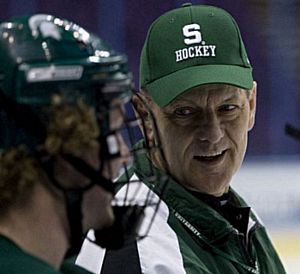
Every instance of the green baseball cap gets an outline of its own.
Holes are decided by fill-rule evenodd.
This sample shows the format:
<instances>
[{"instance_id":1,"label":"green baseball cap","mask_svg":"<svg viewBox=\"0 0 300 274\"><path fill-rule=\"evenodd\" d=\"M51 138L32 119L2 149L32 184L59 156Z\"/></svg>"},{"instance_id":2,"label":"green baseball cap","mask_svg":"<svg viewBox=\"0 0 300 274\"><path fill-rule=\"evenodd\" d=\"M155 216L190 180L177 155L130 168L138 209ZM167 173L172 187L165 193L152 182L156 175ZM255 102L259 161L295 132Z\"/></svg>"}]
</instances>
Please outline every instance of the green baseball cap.
<instances>
[{"instance_id":1,"label":"green baseball cap","mask_svg":"<svg viewBox=\"0 0 300 274\"><path fill-rule=\"evenodd\" d=\"M251 89L253 85L252 68L249 61L238 26L232 16L223 9L211 6L197 5L194 6L188 3L177 9L172 10L164 14L154 21L150 27L141 55L140 72L140 84L142 89L146 89L159 106L164 107L179 95L188 90L200 85L214 83L221 83L228 84L247 89Z\"/></svg>"}]
</instances>

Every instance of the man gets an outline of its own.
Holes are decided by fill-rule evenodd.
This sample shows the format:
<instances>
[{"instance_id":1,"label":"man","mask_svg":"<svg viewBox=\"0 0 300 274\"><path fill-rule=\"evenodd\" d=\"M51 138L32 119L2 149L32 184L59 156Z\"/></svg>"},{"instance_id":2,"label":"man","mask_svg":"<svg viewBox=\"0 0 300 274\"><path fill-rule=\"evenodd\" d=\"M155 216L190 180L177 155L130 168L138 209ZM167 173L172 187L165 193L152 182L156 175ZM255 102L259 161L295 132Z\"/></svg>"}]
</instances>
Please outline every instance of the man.
<instances>
[{"instance_id":1,"label":"man","mask_svg":"<svg viewBox=\"0 0 300 274\"><path fill-rule=\"evenodd\" d=\"M126 57L115 52L100 39L72 22L49 15L39 14L28 17L18 18L0 24L0 148L0 273L59 273L64 258L77 254L82 244L83 235L91 228L95 230L92 241L104 247L115 247L120 246L126 235L135 235L134 224L141 221L142 210L137 207L132 208L126 199L126 208L120 206L112 208L111 204L115 187L112 181L119 173L120 169L129 163L131 156L120 132L125 126L130 130L130 124L125 125L124 104L128 101L132 84L131 75L128 71ZM67 265L62 269L63 273L84 273L81 268ZM124 213L125 219L121 214L115 215L114 211Z\"/></svg>"},{"instance_id":2,"label":"man","mask_svg":"<svg viewBox=\"0 0 300 274\"><path fill-rule=\"evenodd\" d=\"M252 77L252 69L236 22L225 10L210 6L195 6L186 3L181 8L169 11L157 19L150 27L141 56L140 77L141 91L133 100L136 110L146 123L142 131L152 145L161 145L163 153L157 152L150 153L149 157L140 156L140 165L134 165L132 170L162 201L149 233L142 241L129 244L119 251L108 250L103 260L101 273L162 273L175 274L186 273L191 274L208 273L215 274L262 273L275 274L285 272L262 223L247 204L230 186L231 179L242 163L246 149L248 133L254 125L256 105L256 85ZM150 181L146 179L149 161L154 164L158 173L169 175L168 185ZM87 266L92 263L87 260L82 260L83 254L77 260L80 265ZM130 250L136 254L126 255L125 250ZM152 111L156 124L149 118ZM83 250L87 253L88 249L84 246ZM148 108L141 102L147 102Z\"/></svg>"}]
</instances>

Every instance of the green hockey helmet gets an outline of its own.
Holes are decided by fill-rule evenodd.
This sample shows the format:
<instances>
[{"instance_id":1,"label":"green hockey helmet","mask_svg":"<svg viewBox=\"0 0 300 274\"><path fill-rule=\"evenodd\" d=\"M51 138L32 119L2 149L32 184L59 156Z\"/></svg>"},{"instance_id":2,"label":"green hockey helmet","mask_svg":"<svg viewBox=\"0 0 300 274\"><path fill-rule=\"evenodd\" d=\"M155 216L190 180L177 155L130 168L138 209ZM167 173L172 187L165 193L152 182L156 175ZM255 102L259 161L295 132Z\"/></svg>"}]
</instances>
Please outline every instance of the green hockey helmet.
<instances>
[{"instance_id":1,"label":"green hockey helmet","mask_svg":"<svg viewBox=\"0 0 300 274\"><path fill-rule=\"evenodd\" d=\"M0 150L23 142L26 138L24 130L20 125L14 128L5 124L9 119L7 111L3 112L5 106L9 113L15 105L20 106L28 106L34 108L51 104L53 93L62 95L70 103L84 97L85 102L99 109L107 108L112 99L118 96L123 97L129 96L132 85L132 77L127 67L127 57L116 52L102 40L76 24L69 21L45 14L35 14L37 15L16 18L0 24L0 88L1 98L0 103L1 107L0 116L2 124ZM29 123L28 118L20 123ZM16 111L20 111L20 107L16 107ZM103 129L108 127L102 124Z\"/></svg>"}]
</instances>

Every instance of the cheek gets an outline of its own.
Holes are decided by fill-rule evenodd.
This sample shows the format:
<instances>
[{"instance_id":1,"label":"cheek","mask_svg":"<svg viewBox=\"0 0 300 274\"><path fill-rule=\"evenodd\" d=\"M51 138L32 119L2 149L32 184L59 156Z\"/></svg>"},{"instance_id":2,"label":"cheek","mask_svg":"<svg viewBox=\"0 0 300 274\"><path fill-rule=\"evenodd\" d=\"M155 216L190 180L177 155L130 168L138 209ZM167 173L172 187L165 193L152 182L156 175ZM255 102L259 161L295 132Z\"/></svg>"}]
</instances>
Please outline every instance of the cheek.
<instances>
[{"instance_id":1,"label":"cheek","mask_svg":"<svg viewBox=\"0 0 300 274\"><path fill-rule=\"evenodd\" d=\"M165 128L165 132L163 136L164 139L162 143L164 148L167 152L169 160L174 162L180 165L180 162L185 160L185 156L193 140L193 132L191 128L187 129L183 127L179 127L171 126L166 129Z\"/></svg>"},{"instance_id":2,"label":"cheek","mask_svg":"<svg viewBox=\"0 0 300 274\"><path fill-rule=\"evenodd\" d=\"M232 152L233 150L232 157L234 158L233 162L234 161L237 163L235 165L239 167L242 161L243 160L247 145L248 133L248 125L244 120L234 124L232 126L227 128L227 135L229 139L232 146Z\"/></svg>"},{"instance_id":3,"label":"cheek","mask_svg":"<svg viewBox=\"0 0 300 274\"><path fill-rule=\"evenodd\" d=\"M243 146L243 145L247 139L248 131L248 126L249 120L248 122L248 117L245 112L245 114L240 117L234 121L231 122L225 125L225 126L227 133L231 140L239 146Z\"/></svg>"},{"instance_id":4,"label":"cheek","mask_svg":"<svg viewBox=\"0 0 300 274\"><path fill-rule=\"evenodd\" d=\"M100 165L99 152L99 146L98 142L94 142L90 147L86 148L82 156L83 160L85 160L89 165L95 169L98 169Z\"/></svg>"}]
</instances>

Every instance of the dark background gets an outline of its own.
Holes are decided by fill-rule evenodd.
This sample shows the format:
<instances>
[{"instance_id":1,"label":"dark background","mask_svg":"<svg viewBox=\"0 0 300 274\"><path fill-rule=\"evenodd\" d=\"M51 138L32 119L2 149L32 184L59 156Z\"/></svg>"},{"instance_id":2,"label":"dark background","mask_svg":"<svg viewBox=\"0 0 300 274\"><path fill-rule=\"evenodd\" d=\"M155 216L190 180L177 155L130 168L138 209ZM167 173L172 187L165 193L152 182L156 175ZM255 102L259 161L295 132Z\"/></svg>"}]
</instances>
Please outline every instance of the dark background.
<instances>
[{"instance_id":1,"label":"dark background","mask_svg":"<svg viewBox=\"0 0 300 274\"><path fill-rule=\"evenodd\" d=\"M293 140L284 134L284 123L289 122L300 128L300 104L299 75L300 69L299 65L300 21L300 1L294 0L240 0L206 1L188 1L194 4L208 4L223 7L233 15L240 27L248 53L249 58L254 69L254 77L258 84L258 104L256 125L250 134L248 155L268 156L272 155L300 155L300 143ZM172 0L57 0L16 0L6 1L0 0L0 20L6 20L11 17L39 13L51 14L68 19L97 34L112 45L115 49L125 53L129 56L130 68L134 73L136 86L138 87L138 72L139 56L147 30L153 20L166 11L179 6L186 1Z\"/></svg>"}]
</instances>

